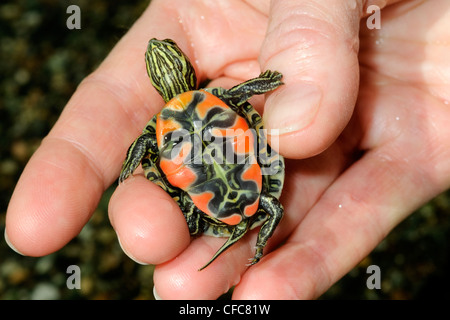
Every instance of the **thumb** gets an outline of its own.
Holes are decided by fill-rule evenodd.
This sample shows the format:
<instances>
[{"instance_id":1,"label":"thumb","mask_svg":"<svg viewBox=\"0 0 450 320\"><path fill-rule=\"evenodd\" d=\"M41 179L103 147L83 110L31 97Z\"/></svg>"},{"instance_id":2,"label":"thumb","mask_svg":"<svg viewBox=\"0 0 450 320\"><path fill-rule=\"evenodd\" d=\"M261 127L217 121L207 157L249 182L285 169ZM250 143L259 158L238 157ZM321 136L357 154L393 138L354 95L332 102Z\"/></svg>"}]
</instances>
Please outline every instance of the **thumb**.
<instances>
[{"instance_id":1,"label":"thumb","mask_svg":"<svg viewBox=\"0 0 450 320\"><path fill-rule=\"evenodd\" d=\"M285 86L281 87L267 98L264 111L265 128L269 130L272 146L279 150L282 155L292 158L305 158L319 153L325 149L336 139L348 122L352 114L357 95L359 80L358 52L359 44L359 23L363 10L359 5L360 1L341 0L332 2L316 0L307 1L287 0L273 0L271 4L268 29L261 51L260 62L263 70L276 70L282 73ZM358 3L355 8L350 8L350 3Z\"/></svg>"}]
</instances>

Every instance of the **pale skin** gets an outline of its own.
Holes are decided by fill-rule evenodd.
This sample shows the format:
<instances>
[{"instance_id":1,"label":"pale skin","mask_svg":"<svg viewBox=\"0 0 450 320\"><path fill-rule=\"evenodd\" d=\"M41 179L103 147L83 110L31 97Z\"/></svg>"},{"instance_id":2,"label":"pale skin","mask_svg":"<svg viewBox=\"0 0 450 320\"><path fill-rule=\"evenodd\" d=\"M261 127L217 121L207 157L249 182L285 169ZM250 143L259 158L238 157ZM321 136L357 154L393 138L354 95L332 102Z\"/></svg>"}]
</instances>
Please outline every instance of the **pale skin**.
<instances>
[{"instance_id":1,"label":"pale skin","mask_svg":"<svg viewBox=\"0 0 450 320\"><path fill-rule=\"evenodd\" d=\"M117 179L127 149L148 121L164 104L151 85L145 71L144 52L149 38L173 38L190 57L200 79L215 79L211 85L228 87L258 75L261 70L279 70L284 76L284 86L266 97L250 100L264 115L266 128L279 130L277 138L280 152L287 158L287 179L281 200L285 208L285 216L265 250L265 255L259 263L249 268L245 265L253 253L256 233L252 232L201 272L197 271L220 247L225 239L202 236L191 241L183 215L168 195L137 172L116 189L109 206L110 219L125 252L136 261L156 265L154 283L159 296L164 299L189 298L214 299L236 284L233 299L293 299L318 297L369 253L391 229L418 207L450 186L450 66L449 62L450 6L449 1L333 1L332 7L320 0L237 1L154 1L95 72L85 79L66 106L59 120L30 160L19 181L8 208L5 233L11 246L24 255L41 256L57 251L78 234L93 212L104 190ZM381 30L369 30L366 26L366 7L371 4L381 6Z\"/></svg>"}]
</instances>

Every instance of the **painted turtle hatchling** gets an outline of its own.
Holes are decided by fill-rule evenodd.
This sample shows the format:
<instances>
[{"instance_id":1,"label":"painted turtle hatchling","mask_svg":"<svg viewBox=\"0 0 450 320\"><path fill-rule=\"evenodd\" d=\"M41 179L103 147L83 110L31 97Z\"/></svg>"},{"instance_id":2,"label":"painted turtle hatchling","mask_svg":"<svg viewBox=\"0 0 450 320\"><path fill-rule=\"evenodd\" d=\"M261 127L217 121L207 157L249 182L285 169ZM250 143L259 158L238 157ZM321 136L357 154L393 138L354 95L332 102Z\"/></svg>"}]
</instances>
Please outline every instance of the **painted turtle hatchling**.
<instances>
[{"instance_id":1,"label":"painted turtle hatchling","mask_svg":"<svg viewBox=\"0 0 450 320\"><path fill-rule=\"evenodd\" d=\"M222 253L245 235L248 230L261 226L256 243L256 252L249 265L257 263L263 255L263 250L283 215L283 208L279 201L284 181L284 158L270 148L263 130L261 117L247 101L251 96L268 92L282 85L282 73L268 70L262 73L256 78L246 81L227 90L221 87L198 89L195 71L188 58L171 39L161 40L151 39L145 55L147 71L153 85L166 103L162 110L149 121L141 134L129 147L118 181L123 182L141 163L147 178L160 186L176 201L183 213L192 236L203 234L229 238L206 265L199 270L204 269Z\"/></svg>"}]
</instances>

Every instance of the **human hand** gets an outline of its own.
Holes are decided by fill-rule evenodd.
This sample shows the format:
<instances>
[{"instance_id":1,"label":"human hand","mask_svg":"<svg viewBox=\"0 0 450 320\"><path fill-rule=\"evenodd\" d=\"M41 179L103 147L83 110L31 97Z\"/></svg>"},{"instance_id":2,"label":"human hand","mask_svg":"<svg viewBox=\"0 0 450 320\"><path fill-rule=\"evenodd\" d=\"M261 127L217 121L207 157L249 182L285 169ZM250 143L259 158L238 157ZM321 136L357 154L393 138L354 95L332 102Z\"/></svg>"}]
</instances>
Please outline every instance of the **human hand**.
<instances>
[{"instance_id":1,"label":"human hand","mask_svg":"<svg viewBox=\"0 0 450 320\"><path fill-rule=\"evenodd\" d=\"M229 87L259 74L260 70L279 70L286 85L269 96L264 107L265 127L282 130L278 140L281 153L292 159L309 159L287 161L286 183L281 200L285 208L285 216L265 250L266 254L259 263L249 268L244 265L252 255L256 236L255 232L241 240L202 272L196 270L216 252L225 239L203 236L191 242L185 221L179 209L166 193L137 173L118 187L110 202L110 219L125 251L138 262L157 264L153 280L161 298L215 298L236 284L233 298L316 298L371 251L394 226L425 201L450 186L449 70L444 42L449 25L450 4L445 1L421 2L416 1L400 2L382 10L382 30L369 30L359 22L369 3L351 8L348 1L334 2L332 8L319 1L273 1L269 10L269 1L229 1L225 3L201 1L153 1L149 8L98 69L83 82L67 105L59 120L27 165L11 200L6 221L9 242L21 253L33 256L45 255L61 248L80 231L96 207L102 193L117 177L128 146L140 133L146 122L164 105L147 78L143 56L148 38L172 38L191 58L200 79L216 79L210 85ZM261 110L263 100L256 98L251 103Z\"/></svg>"}]
</instances>

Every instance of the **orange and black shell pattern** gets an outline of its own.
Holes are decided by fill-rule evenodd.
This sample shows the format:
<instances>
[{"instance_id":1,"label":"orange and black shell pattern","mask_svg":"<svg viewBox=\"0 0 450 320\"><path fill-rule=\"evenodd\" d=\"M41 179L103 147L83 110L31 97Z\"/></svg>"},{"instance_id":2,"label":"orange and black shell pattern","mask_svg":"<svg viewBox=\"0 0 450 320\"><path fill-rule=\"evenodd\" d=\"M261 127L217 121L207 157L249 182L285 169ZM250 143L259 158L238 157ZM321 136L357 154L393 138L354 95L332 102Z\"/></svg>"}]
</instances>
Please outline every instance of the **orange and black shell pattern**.
<instances>
[{"instance_id":1,"label":"orange and black shell pattern","mask_svg":"<svg viewBox=\"0 0 450 320\"><path fill-rule=\"evenodd\" d=\"M170 100L156 117L156 135L158 148L160 152L159 167L171 185L187 192L197 208L210 216L230 225L235 225L256 213L259 205L259 197L262 187L262 176L260 167L255 156L255 144L257 140L255 132L251 130L246 120L235 112L217 97L210 93L203 90L184 92Z\"/></svg>"},{"instance_id":2,"label":"orange and black shell pattern","mask_svg":"<svg viewBox=\"0 0 450 320\"><path fill-rule=\"evenodd\" d=\"M186 220L191 235L203 234L229 238L201 271L233 244L242 238L248 230L261 226L256 243L256 252L250 264L258 263L263 254L263 249L283 216L283 207L279 201L284 181L284 159L269 146L265 135L261 117L247 101L251 96L271 91L282 85L281 74L275 71L265 71L256 78L244 82L230 89L219 88L197 89L195 70L188 58L171 39L161 40L151 39L146 54L147 71L153 86L167 104L149 121L141 134L129 147L118 181L123 182L141 164L148 179L163 188L178 204Z\"/></svg>"}]
</instances>

